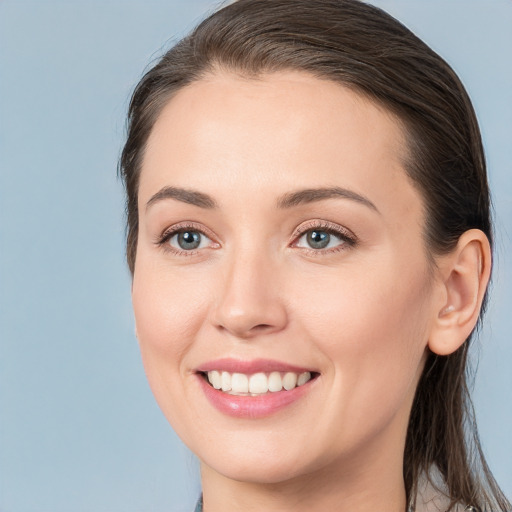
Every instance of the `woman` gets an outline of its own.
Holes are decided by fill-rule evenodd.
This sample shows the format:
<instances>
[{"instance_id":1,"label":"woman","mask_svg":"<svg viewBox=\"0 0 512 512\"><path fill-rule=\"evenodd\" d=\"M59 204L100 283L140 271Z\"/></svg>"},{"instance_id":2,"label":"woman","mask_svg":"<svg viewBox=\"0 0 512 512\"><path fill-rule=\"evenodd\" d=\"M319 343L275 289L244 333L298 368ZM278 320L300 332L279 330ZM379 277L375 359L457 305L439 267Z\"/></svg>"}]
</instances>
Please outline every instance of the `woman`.
<instances>
[{"instance_id":1,"label":"woman","mask_svg":"<svg viewBox=\"0 0 512 512\"><path fill-rule=\"evenodd\" d=\"M240 0L215 13L165 55L137 86L130 105L128 138L120 162L126 186L128 222L127 257L133 276L133 301L138 337L147 376L157 401L176 432L200 459L204 511L231 510L390 510L509 510L510 505L491 476L479 447L466 382L466 360L472 334L484 305L491 268L491 231L488 188L481 139L472 106L461 83L448 65L408 30L379 9L354 0Z\"/></svg>"}]
</instances>

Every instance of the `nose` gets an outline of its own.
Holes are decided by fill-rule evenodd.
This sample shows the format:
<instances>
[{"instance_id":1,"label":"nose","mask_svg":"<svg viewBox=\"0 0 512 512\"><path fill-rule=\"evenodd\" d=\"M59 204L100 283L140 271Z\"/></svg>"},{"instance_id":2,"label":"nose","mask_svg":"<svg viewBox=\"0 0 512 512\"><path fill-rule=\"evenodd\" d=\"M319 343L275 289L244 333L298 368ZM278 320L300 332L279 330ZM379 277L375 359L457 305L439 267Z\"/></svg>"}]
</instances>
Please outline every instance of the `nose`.
<instances>
[{"instance_id":1,"label":"nose","mask_svg":"<svg viewBox=\"0 0 512 512\"><path fill-rule=\"evenodd\" d=\"M277 266L261 253L257 255L234 256L232 261L227 266L227 270L223 273L218 300L214 308L213 319L216 328L240 339L250 339L260 335L270 334L278 332L284 328L288 321L288 315L279 285L281 275Z\"/></svg>"}]
</instances>

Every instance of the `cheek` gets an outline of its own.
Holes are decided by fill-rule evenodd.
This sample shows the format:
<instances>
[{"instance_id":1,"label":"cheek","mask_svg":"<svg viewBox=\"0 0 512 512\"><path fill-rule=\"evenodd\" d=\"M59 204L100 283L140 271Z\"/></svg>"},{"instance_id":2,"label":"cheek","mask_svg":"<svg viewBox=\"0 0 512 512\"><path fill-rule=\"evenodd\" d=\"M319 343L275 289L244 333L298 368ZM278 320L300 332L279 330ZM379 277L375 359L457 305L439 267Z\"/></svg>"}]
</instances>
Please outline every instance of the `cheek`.
<instances>
[{"instance_id":1,"label":"cheek","mask_svg":"<svg viewBox=\"0 0 512 512\"><path fill-rule=\"evenodd\" d=\"M329 272L320 272L303 280L289 295L294 298L294 307L302 312L295 315L310 324L311 334L318 333L322 344L329 352L341 349L376 351L396 349L411 350L415 343L423 343L427 331L430 294L428 274L403 267L395 263L382 261L373 265L366 265L360 270L353 267L345 269L333 269Z\"/></svg>"},{"instance_id":2,"label":"cheek","mask_svg":"<svg viewBox=\"0 0 512 512\"><path fill-rule=\"evenodd\" d=\"M186 414L187 407L184 401L183 385L191 377L186 357L189 352L202 326L207 306L206 301L207 293L204 281L193 276L186 279L178 272L145 264L144 258L140 257L135 270L132 293L132 299L138 339L143 363L148 381L158 403L169 420L173 424Z\"/></svg>"},{"instance_id":3,"label":"cheek","mask_svg":"<svg viewBox=\"0 0 512 512\"><path fill-rule=\"evenodd\" d=\"M177 272L170 273L164 269L156 269L152 266L144 265L144 261L140 261L136 267L133 284L132 299L138 336L141 348L161 351L179 353L190 343L194 335L200 327L201 312L206 306L206 294L204 283L199 276L187 276L187 280Z\"/></svg>"},{"instance_id":4,"label":"cheek","mask_svg":"<svg viewBox=\"0 0 512 512\"><path fill-rule=\"evenodd\" d=\"M148 381L156 400L167 419L183 439L187 438L190 410L190 405L187 399L186 386L192 377L187 362L187 355L198 336L198 332L202 327L207 308L206 298L208 295L204 281L190 276L186 279L178 272L163 268L156 268L152 263L148 264L139 254L133 280L132 297L137 333L142 360Z\"/></svg>"},{"instance_id":5,"label":"cheek","mask_svg":"<svg viewBox=\"0 0 512 512\"><path fill-rule=\"evenodd\" d=\"M428 337L428 306L430 293L426 274L411 272L401 266L383 263L365 267L365 273L353 270L315 279L314 286L310 286L305 294L304 286L301 295L309 298L295 305L301 310L302 329L324 354L332 366L330 388L335 395L333 399L344 405L344 412L366 422L371 418L393 414L413 395L422 366L422 362Z\"/></svg>"}]
</instances>

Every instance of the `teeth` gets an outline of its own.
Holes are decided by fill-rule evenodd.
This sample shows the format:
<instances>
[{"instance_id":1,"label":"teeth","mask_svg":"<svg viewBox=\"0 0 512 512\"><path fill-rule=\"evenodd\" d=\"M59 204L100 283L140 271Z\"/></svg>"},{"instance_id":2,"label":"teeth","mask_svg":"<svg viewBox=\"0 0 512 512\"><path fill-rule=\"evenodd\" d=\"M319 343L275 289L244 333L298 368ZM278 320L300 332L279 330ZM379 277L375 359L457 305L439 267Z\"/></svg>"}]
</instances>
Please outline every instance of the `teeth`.
<instances>
[{"instance_id":1,"label":"teeth","mask_svg":"<svg viewBox=\"0 0 512 512\"><path fill-rule=\"evenodd\" d=\"M249 393L249 381L248 377L244 374L234 373L231 379L231 389L235 394L242 393Z\"/></svg>"},{"instance_id":2,"label":"teeth","mask_svg":"<svg viewBox=\"0 0 512 512\"><path fill-rule=\"evenodd\" d=\"M221 377L221 387L222 391L230 391L231 389L231 374L228 372L222 372Z\"/></svg>"},{"instance_id":3,"label":"teeth","mask_svg":"<svg viewBox=\"0 0 512 512\"><path fill-rule=\"evenodd\" d=\"M208 371L208 380L215 389L220 389L224 392L228 392L235 395L261 395L270 392L278 392L284 389L288 391L307 383L312 377L310 372L304 372L299 374L292 372L283 373L275 371L269 374L261 373L253 374L249 376L241 373L231 373L224 371L214 371Z\"/></svg>"},{"instance_id":4,"label":"teeth","mask_svg":"<svg viewBox=\"0 0 512 512\"><path fill-rule=\"evenodd\" d=\"M273 372L269 375L268 380L268 390L272 392L277 392L282 390L282 381L281 374L278 372Z\"/></svg>"},{"instance_id":5,"label":"teeth","mask_svg":"<svg viewBox=\"0 0 512 512\"><path fill-rule=\"evenodd\" d=\"M311 373L309 372L304 372L299 375L297 381L297 386L301 386L308 382L311 378Z\"/></svg>"},{"instance_id":6,"label":"teeth","mask_svg":"<svg viewBox=\"0 0 512 512\"><path fill-rule=\"evenodd\" d=\"M283 380L283 386L286 390L290 390L296 387L298 376L297 378L297 374L290 372L289 372L284 375Z\"/></svg>"},{"instance_id":7,"label":"teeth","mask_svg":"<svg viewBox=\"0 0 512 512\"><path fill-rule=\"evenodd\" d=\"M208 377L210 382L215 389L221 389L222 387L222 383L221 376L220 372L216 371L211 371L213 372L209 372Z\"/></svg>"},{"instance_id":8,"label":"teeth","mask_svg":"<svg viewBox=\"0 0 512 512\"><path fill-rule=\"evenodd\" d=\"M258 373L251 376L249 380L249 393L260 394L267 393L269 389L269 385L267 377L264 373Z\"/></svg>"}]
</instances>

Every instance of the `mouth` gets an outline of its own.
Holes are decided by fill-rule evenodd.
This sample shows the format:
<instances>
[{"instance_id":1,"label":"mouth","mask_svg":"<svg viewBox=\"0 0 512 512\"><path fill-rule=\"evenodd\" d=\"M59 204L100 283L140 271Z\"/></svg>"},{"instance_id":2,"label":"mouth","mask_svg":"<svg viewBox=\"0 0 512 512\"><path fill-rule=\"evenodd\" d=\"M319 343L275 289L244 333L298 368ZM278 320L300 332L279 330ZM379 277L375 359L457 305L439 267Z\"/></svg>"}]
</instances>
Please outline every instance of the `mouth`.
<instances>
[{"instance_id":1,"label":"mouth","mask_svg":"<svg viewBox=\"0 0 512 512\"><path fill-rule=\"evenodd\" d=\"M259 372L250 374L225 371L219 369L205 372L199 372L203 379L214 389L233 396L238 396L259 397L274 393L278 393L284 391L291 391L298 387L303 386L320 374L311 371L295 372L290 371L286 372L275 371L269 372Z\"/></svg>"},{"instance_id":2,"label":"mouth","mask_svg":"<svg viewBox=\"0 0 512 512\"><path fill-rule=\"evenodd\" d=\"M284 409L301 400L303 396L310 394L316 388L315 384L321 374L311 369L302 368L287 364L269 360L254 360L245 362L233 359L220 359L203 365L195 370L195 374L206 398L214 408L226 415L237 418L254 419L268 417Z\"/></svg>"}]
</instances>

